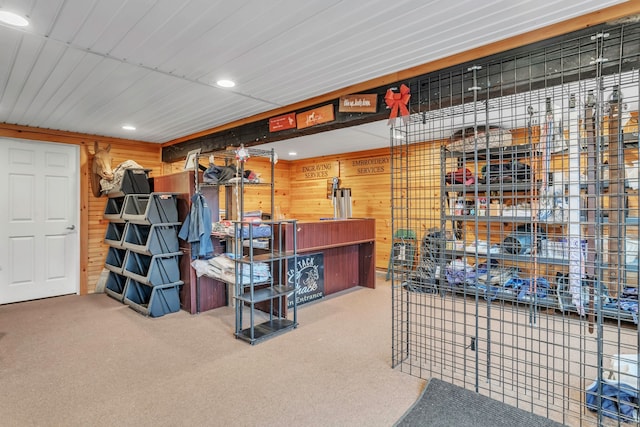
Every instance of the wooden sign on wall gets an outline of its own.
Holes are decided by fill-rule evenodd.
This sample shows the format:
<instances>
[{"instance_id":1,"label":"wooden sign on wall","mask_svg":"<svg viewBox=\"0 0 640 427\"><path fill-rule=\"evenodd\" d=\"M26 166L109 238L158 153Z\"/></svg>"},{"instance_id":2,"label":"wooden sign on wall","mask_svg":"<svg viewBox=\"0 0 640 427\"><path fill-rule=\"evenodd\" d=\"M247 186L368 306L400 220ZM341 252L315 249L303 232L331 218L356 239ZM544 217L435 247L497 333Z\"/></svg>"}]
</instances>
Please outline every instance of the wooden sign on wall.
<instances>
[{"instance_id":1,"label":"wooden sign on wall","mask_svg":"<svg viewBox=\"0 0 640 427\"><path fill-rule=\"evenodd\" d=\"M283 115L269 119L269 132L275 132L290 129L296 128L296 113L288 113L290 114Z\"/></svg>"},{"instance_id":2,"label":"wooden sign on wall","mask_svg":"<svg viewBox=\"0 0 640 427\"><path fill-rule=\"evenodd\" d=\"M371 157L352 159L345 161L343 165L343 176L360 176L367 175L388 174L390 171L389 165L390 161L390 156L374 156L376 157Z\"/></svg>"},{"instance_id":3,"label":"wooden sign on wall","mask_svg":"<svg viewBox=\"0 0 640 427\"><path fill-rule=\"evenodd\" d=\"M329 104L324 106L320 107L300 113L296 115L297 127L298 129L302 129L319 124L330 122L335 119L333 104Z\"/></svg>"},{"instance_id":4,"label":"wooden sign on wall","mask_svg":"<svg viewBox=\"0 0 640 427\"><path fill-rule=\"evenodd\" d=\"M310 161L308 162L300 162L294 165L292 169L292 176L296 176L298 180L320 179L325 180L329 178L339 176L339 163L336 161Z\"/></svg>"},{"instance_id":5,"label":"wooden sign on wall","mask_svg":"<svg viewBox=\"0 0 640 427\"><path fill-rule=\"evenodd\" d=\"M339 112L362 112L375 113L377 110L377 94L354 94L352 95L342 96L339 100Z\"/></svg>"}]
</instances>

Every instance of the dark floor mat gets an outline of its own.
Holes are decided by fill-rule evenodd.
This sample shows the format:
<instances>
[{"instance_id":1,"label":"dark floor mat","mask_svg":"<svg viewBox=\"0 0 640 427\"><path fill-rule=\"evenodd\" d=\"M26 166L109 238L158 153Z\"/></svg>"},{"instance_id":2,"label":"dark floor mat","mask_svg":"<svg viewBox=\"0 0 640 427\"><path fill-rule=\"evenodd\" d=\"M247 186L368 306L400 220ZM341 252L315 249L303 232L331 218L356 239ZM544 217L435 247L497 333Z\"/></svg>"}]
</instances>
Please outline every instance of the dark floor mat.
<instances>
[{"instance_id":1,"label":"dark floor mat","mask_svg":"<svg viewBox=\"0 0 640 427\"><path fill-rule=\"evenodd\" d=\"M425 426L486 427L558 427L563 425L539 416L465 389L437 379L431 379L420 397L395 425L396 427Z\"/></svg>"}]
</instances>

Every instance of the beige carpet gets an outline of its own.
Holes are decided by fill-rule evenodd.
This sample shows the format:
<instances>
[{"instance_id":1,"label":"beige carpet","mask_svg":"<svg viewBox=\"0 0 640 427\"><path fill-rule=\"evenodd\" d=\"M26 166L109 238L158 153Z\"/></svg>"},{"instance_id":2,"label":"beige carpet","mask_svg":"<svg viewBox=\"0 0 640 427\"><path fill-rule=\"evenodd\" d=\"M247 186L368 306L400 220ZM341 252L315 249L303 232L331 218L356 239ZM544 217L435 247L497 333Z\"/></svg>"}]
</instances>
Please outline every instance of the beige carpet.
<instances>
[{"instance_id":1,"label":"beige carpet","mask_svg":"<svg viewBox=\"0 0 640 427\"><path fill-rule=\"evenodd\" d=\"M234 319L233 308L225 307L197 315L190 315L183 311L154 319L145 317L105 295L71 296L0 306L0 423L4 426L51 425L62 426L147 426L209 425L258 426L284 425L307 426L389 426L399 419L420 395L425 382L391 368L391 285L378 274L377 289L357 288L299 308L299 328L252 346L233 337Z\"/></svg>"}]
</instances>

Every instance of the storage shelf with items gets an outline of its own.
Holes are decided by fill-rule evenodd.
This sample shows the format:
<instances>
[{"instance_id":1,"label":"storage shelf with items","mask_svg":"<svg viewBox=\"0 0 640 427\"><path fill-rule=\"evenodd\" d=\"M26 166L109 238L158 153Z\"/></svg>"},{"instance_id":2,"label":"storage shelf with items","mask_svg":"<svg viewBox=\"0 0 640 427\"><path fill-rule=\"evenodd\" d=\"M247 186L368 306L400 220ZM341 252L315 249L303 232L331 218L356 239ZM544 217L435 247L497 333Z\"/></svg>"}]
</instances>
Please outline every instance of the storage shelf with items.
<instances>
[{"instance_id":1,"label":"storage shelf with items","mask_svg":"<svg viewBox=\"0 0 640 427\"><path fill-rule=\"evenodd\" d=\"M520 139L521 144L500 146L500 138L486 137L484 126L476 126L466 145L444 145L440 147L440 161L443 166L440 179L441 209L440 221L442 230L450 230L455 240L447 251L447 262L441 263L443 289L465 292L479 291L485 298L518 302L583 314L599 312L602 316L637 322L637 315L632 311L621 311L621 299L637 293L638 249L637 199L635 195L636 212L630 216L628 206L629 194L637 194L637 182L624 175L637 176L638 164L619 166L617 176L594 172L605 168L607 160L618 155L618 165L624 164L624 152L637 159L637 149L629 147L629 138L620 138L616 153L610 151L617 138L595 137L595 127L579 140L576 107L568 107L570 130L554 131L553 112L548 97L546 101L548 127L536 132L530 126Z\"/></svg>"},{"instance_id":2,"label":"storage shelf with items","mask_svg":"<svg viewBox=\"0 0 640 427\"><path fill-rule=\"evenodd\" d=\"M277 159L274 151L240 147L234 150L227 150L196 154L195 164L200 164L200 159L206 159L209 163L205 171L194 175L194 184L195 194L215 193L216 203L219 197L224 197L224 210L218 210L219 203L215 204L216 211L211 213L212 223L209 237L215 249L212 254L192 254L192 266L196 271L195 285L199 290L201 280L214 280L227 286L227 305L234 305L236 300L235 283L235 262L227 256L231 253L269 252L271 243L270 237L273 227L265 223L252 228L252 238L235 234L234 221L244 221L259 222L272 219L274 202L274 165ZM248 168L246 163L254 161L264 171L265 166L257 163L260 158L269 162L268 178L264 178L261 173ZM246 210L245 195L246 191L251 191L251 197L260 199L258 207L254 201L251 212ZM233 249L238 241L242 250Z\"/></svg>"},{"instance_id":3,"label":"storage shelf with items","mask_svg":"<svg viewBox=\"0 0 640 427\"><path fill-rule=\"evenodd\" d=\"M234 150L226 150L202 153L196 157L196 161L201 158L209 160L208 168L203 172L202 177L196 176L196 188L216 187L224 190L225 210L225 220L243 220L247 214L245 207L245 190L250 188L257 193L262 189L267 190L268 194L261 198L262 202L268 200L269 206L262 205L258 210L254 206L248 216L254 217L256 211L268 219L273 219L274 207L274 166L277 161L277 156L273 150L265 150L254 148L246 148L242 146ZM265 177L260 173L249 167L251 161L257 159L269 160L269 175Z\"/></svg>"},{"instance_id":4,"label":"storage shelf with items","mask_svg":"<svg viewBox=\"0 0 640 427\"><path fill-rule=\"evenodd\" d=\"M180 258L180 281L184 283L180 288L180 302L181 308L191 314L195 314L227 305L226 284L208 277L197 279L196 270L191 266L192 258L197 257L199 252L200 248L192 245L189 241L179 238L178 243L179 249L183 254ZM195 174L203 174L195 170L187 170L181 172L154 178L154 189L159 192L168 192L176 194L178 209L178 222L186 223L191 214L191 208L196 194L201 206L207 206L211 213L211 221L218 221L219 206L218 202L219 196L217 188L197 188ZM178 227L179 231L183 227Z\"/></svg>"},{"instance_id":5,"label":"storage shelf with items","mask_svg":"<svg viewBox=\"0 0 640 427\"><path fill-rule=\"evenodd\" d=\"M298 327L296 299L297 277L296 220L282 221L263 221L260 226L270 228L268 250L253 248L255 223L250 221L234 221L234 232L233 253L235 276L235 309L236 317L235 336L252 344ZM292 251L285 251L286 239L292 242ZM287 299L292 297L293 303L287 308ZM248 246L243 245L246 240Z\"/></svg>"},{"instance_id":6,"label":"storage shelf with items","mask_svg":"<svg viewBox=\"0 0 640 427\"><path fill-rule=\"evenodd\" d=\"M113 298L128 305L133 309L147 316L156 317L179 311L179 287L183 284L179 279L179 258L182 254L179 250L177 234L177 228L180 224L177 220L177 202L176 195L172 193L126 193L126 189L139 189L144 186L141 181L131 186L125 178L125 184L108 200L104 216L110 219L104 241L110 245L105 266L110 271L105 286L105 292ZM139 180L140 174L131 174Z\"/></svg>"},{"instance_id":7,"label":"storage shelf with items","mask_svg":"<svg viewBox=\"0 0 640 427\"><path fill-rule=\"evenodd\" d=\"M550 233L562 232L555 229L558 224L538 220L536 209L537 199L542 183L536 180L532 164L537 154L531 144L499 146L497 140L492 148L475 150L471 152L452 151L446 147L441 147L441 162L457 169L441 175L442 207L441 221L444 228L451 230L454 240L450 249L446 251L451 262L442 266L444 273L442 283L447 283L452 291L478 293L488 300L499 300L517 303L531 303L533 299L529 292L530 288L548 287L548 281L543 277L554 269L569 265L563 260L544 257L540 251L540 242ZM551 292L536 292L535 303L537 307L556 307L555 297ZM479 144L484 143L484 137L478 137Z\"/></svg>"}]
</instances>

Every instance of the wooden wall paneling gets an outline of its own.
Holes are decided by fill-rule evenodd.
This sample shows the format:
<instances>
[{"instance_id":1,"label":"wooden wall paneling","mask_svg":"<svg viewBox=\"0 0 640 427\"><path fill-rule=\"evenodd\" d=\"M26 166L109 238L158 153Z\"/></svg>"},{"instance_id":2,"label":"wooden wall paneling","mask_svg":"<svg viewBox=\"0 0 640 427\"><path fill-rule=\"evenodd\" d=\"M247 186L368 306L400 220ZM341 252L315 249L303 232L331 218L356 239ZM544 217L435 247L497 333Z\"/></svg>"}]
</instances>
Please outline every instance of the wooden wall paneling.
<instances>
[{"instance_id":1,"label":"wooden wall paneling","mask_svg":"<svg viewBox=\"0 0 640 427\"><path fill-rule=\"evenodd\" d=\"M321 157L296 161L291 162L290 173L290 204L291 216L299 220L316 220L326 217L333 217L334 210L331 203L331 199L327 198L327 180L339 176L339 161L333 156L328 157Z\"/></svg>"},{"instance_id":2,"label":"wooden wall paneling","mask_svg":"<svg viewBox=\"0 0 640 427\"><path fill-rule=\"evenodd\" d=\"M357 218L376 218L376 250L375 259L377 268L386 268L391 245L389 149L382 149L320 157L292 162L290 183L291 182L290 200L292 216L300 220L317 220L324 217L333 217L334 211L331 200L327 195L327 180L337 175L341 179L340 187L352 189L352 217Z\"/></svg>"},{"instance_id":3,"label":"wooden wall paneling","mask_svg":"<svg viewBox=\"0 0 640 427\"><path fill-rule=\"evenodd\" d=\"M90 267L89 263L90 257L89 245L85 244L86 238L89 234L90 227L89 222L90 211L86 198L93 194L90 187L90 170L88 162L89 154L83 147L80 147L80 222L79 226L80 240L80 246L79 250L80 260L80 270L79 274L80 282L79 286L81 295L89 293L88 286L88 272Z\"/></svg>"},{"instance_id":4,"label":"wooden wall paneling","mask_svg":"<svg viewBox=\"0 0 640 427\"><path fill-rule=\"evenodd\" d=\"M103 243L105 233L109 221L104 219L103 215L107 200L106 197L95 198L89 188L86 194L88 209L88 220L89 232L87 241L89 246L87 272L87 293L93 293L103 268L108 250L108 246ZM149 177L162 174L161 151L160 145L151 143L143 144L132 144L127 142L113 141L109 142L100 142L100 146L111 143L112 168L127 160L133 160L145 168L150 169ZM93 154L93 142L90 146L89 152Z\"/></svg>"},{"instance_id":5,"label":"wooden wall paneling","mask_svg":"<svg viewBox=\"0 0 640 427\"><path fill-rule=\"evenodd\" d=\"M291 218L290 213L290 202L289 198L290 182L290 162L280 160L274 166L274 214L277 208L286 217ZM260 209L267 213L270 209L269 204L268 187L262 188L250 188L245 191L245 210L255 210ZM269 160L265 158L250 158L244 168L254 170L261 175L262 181L269 182L271 174ZM163 165L162 170L165 175L183 171L184 161L168 163ZM224 195L221 189L220 206L221 211L226 209ZM208 159L202 158L199 163L204 167L208 166Z\"/></svg>"},{"instance_id":6,"label":"wooden wall paneling","mask_svg":"<svg viewBox=\"0 0 640 427\"><path fill-rule=\"evenodd\" d=\"M282 218L294 219L295 217L291 215L291 199L290 195L292 182L291 175L291 161L279 160L274 167L274 215L282 215Z\"/></svg>"}]
</instances>

